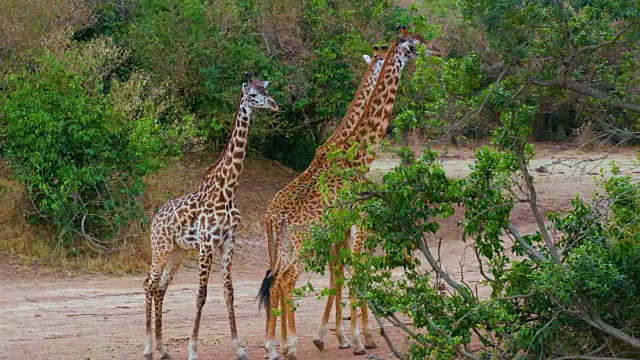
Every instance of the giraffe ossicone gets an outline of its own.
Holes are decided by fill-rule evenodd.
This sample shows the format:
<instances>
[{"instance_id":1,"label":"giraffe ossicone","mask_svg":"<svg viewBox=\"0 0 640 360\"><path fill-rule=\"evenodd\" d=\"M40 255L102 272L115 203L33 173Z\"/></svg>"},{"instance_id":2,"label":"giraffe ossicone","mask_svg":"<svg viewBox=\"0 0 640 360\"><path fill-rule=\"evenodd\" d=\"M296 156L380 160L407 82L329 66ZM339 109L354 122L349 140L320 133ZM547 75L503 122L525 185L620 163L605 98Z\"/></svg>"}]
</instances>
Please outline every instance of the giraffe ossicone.
<instances>
[{"instance_id":1,"label":"giraffe ossicone","mask_svg":"<svg viewBox=\"0 0 640 360\"><path fill-rule=\"evenodd\" d=\"M199 251L199 285L196 302L196 314L188 346L189 360L197 360L198 335L203 307L206 301L209 275L213 260L213 254L215 249L220 250L225 301L227 306L231 337L231 344L239 360L247 360L245 351L238 337L234 306L234 294L231 272L236 229L240 221L240 214L235 205L235 196L244 161L251 115L253 108L265 108L276 112L280 108L266 90L269 83L247 73L236 112L234 125L227 146L217 161L206 172L203 182L196 191L169 201L160 208L152 221L151 232L152 260L148 277L144 282L146 319L146 334L144 354L146 359L152 359L152 310L155 309L155 335L156 349L164 360L171 357L164 345L162 337L162 305L168 286L179 267L185 253L189 251Z\"/></svg>"}]
</instances>

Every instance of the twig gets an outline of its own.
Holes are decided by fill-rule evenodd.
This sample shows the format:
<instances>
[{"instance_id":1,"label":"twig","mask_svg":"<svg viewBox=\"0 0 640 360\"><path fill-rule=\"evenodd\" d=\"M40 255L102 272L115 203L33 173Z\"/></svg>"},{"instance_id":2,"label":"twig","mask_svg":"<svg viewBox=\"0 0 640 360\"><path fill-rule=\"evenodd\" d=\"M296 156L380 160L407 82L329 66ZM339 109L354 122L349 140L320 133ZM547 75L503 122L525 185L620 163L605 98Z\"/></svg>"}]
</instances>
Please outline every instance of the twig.
<instances>
[{"instance_id":1,"label":"twig","mask_svg":"<svg viewBox=\"0 0 640 360\"><path fill-rule=\"evenodd\" d=\"M509 296L496 298L496 300L504 300L502 301L528 298L534 295L532 294L534 293L529 293L531 294L515 295Z\"/></svg>"},{"instance_id":2,"label":"twig","mask_svg":"<svg viewBox=\"0 0 640 360\"><path fill-rule=\"evenodd\" d=\"M495 280L486 275L484 271L482 260L476 246L473 246L473 250L479 265L479 269L480 273L487 281L494 282Z\"/></svg>"},{"instance_id":3,"label":"twig","mask_svg":"<svg viewBox=\"0 0 640 360\"><path fill-rule=\"evenodd\" d=\"M557 317L560 313L560 310L553 315L553 316L544 326L537 331L531 339L528 346L527 347L525 354L528 354L530 349L533 344L533 342L537 336L553 322Z\"/></svg>"},{"instance_id":4,"label":"twig","mask_svg":"<svg viewBox=\"0 0 640 360\"><path fill-rule=\"evenodd\" d=\"M525 250L525 251L539 260L545 262L549 260L541 253L526 242L518 230L511 224L507 225L507 230L514 236L517 241Z\"/></svg>"}]
</instances>

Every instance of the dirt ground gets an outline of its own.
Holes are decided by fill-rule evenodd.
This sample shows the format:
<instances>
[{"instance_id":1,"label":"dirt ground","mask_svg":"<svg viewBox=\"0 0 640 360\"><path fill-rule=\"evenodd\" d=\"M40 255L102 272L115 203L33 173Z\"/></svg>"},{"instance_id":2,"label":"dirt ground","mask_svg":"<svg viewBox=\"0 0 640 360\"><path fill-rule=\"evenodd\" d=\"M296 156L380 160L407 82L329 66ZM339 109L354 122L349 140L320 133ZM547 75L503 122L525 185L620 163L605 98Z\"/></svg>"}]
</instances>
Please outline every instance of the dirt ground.
<instances>
[{"instance_id":1,"label":"dirt ground","mask_svg":"<svg viewBox=\"0 0 640 360\"><path fill-rule=\"evenodd\" d=\"M139 359L143 350L144 332L144 318L142 284L143 276L113 277L65 277L54 275L39 276L12 263L10 259L1 259L0 264L0 359L53 359L60 360L83 359ZM606 161L592 161L604 154L597 153L578 153L559 146L539 146L538 156L531 164L532 173L536 176L541 209L545 211L565 209L576 192L586 197L595 189L594 177L601 169L608 174L610 160L615 159L624 172L640 182L640 170L635 163L635 149L623 149L612 152ZM259 313L255 297L266 268L266 259L257 218L249 216L241 236L234 265L234 283L239 335L247 348L248 358L263 359L264 312ZM187 265L178 274L165 299L164 334L168 348L176 359L186 359L188 338L194 313L197 275L192 266ZM296 318L299 338L298 359L389 359L390 352L380 336L375 335L379 348L369 351L369 355L355 356L348 350L338 350L335 338L330 331L325 352L318 352L312 344L318 327L324 302L311 295L300 300ZM227 315L219 273L211 276L209 296L205 306L200 334L200 359L234 359L230 344ZM467 244L455 239L459 232L453 218L440 234L443 264L455 277L473 285L480 281L478 269L464 260L473 257ZM263 187L239 189L240 210L247 214L260 214L267 205L264 201L252 201L258 192L274 194L282 181L274 182L268 173L272 171L287 179L296 175L290 173L283 175L281 168L274 166L264 171L261 179L252 179L254 184L261 183ZM453 176L463 176L472 162L470 149L449 150L443 161L447 173ZM513 223L525 232L533 230L535 224L524 204L519 204L513 212ZM395 165L393 157L383 155L374 165L371 176L380 176ZM303 274L299 283L310 280L316 289L328 285L328 278L315 274ZM390 327L385 328L399 344L403 343L401 333ZM372 328L377 329L378 325L372 322ZM345 324L348 333L348 320Z\"/></svg>"}]
</instances>

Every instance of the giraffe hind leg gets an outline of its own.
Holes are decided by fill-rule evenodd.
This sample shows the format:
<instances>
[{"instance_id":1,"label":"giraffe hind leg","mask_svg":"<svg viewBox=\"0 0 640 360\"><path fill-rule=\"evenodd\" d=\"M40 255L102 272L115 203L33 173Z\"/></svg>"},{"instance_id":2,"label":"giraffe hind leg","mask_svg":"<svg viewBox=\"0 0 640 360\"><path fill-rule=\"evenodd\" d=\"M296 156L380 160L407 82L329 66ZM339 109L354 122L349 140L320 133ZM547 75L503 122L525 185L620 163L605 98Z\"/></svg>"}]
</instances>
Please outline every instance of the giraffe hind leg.
<instances>
[{"instance_id":1,"label":"giraffe hind leg","mask_svg":"<svg viewBox=\"0 0 640 360\"><path fill-rule=\"evenodd\" d=\"M353 350L354 355L361 355L366 354L365 346L363 344L361 338L360 331L358 327L357 320L358 320L356 302L356 298L353 290L350 289L349 294L350 299L351 317L351 328L353 340L355 347L354 352Z\"/></svg>"},{"instance_id":2,"label":"giraffe hind leg","mask_svg":"<svg viewBox=\"0 0 640 360\"><path fill-rule=\"evenodd\" d=\"M222 248L222 268L224 291L228 314L232 341L232 345L237 355L238 360L248 360L244 349L242 346L238 336L235 315L234 296L234 292L232 280L232 265L233 251L235 240L232 233L230 243Z\"/></svg>"},{"instance_id":3,"label":"giraffe hind leg","mask_svg":"<svg viewBox=\"0 0 640 360\"><path fill-rule=\"evenodd\" d=\"M267 330L265 343L265 347L269 360L280 360L275 349L275 332L277 323L278 313L278 306L280 301L281 293L279 288L277 285L278 278L274 278L270 288L270 298L268 304L269 304L267 320L266 328Z\"/></svg>"},{"instance_id":4,"label":"giraffe hind leg","mask_svg":"<svg viewBox=\"0 0 640 360\"><path fill-rule=\"evenodd\" d=\"M199 252L200 252L199 261L199 286L196 301L196 314L192 331L189 341L188 348L189 353L188 360L198 360L197 349L197 345L199 329L203 307L206 302L208 281L213 258L213 251L211 243L201 242Z\"/></svg>"}]
</instances>

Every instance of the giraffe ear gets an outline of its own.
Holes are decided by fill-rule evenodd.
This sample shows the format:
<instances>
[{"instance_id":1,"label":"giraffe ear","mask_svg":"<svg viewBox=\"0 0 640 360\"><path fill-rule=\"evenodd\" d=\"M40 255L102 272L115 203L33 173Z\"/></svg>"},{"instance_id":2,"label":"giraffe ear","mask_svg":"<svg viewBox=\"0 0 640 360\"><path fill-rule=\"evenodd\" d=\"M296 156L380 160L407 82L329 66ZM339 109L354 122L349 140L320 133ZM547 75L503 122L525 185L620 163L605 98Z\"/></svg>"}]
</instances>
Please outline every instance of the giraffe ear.
<instances>
[{"instance_id":1,"label":"giraffe ear","mask_svg":"<svg viewBox=\"0 0 640 360\"><path fill-rule=\"evenodd\" d=\"M365 61L368 65L371 61L371 57L370 56L365 54L366 55L363 55L364 62Z\"/></svg>"},{"instance_id":2,"label":"giraffe ear","mask_svg":"<svg viewBox=\"0 0 640 360\"><path fill-rule=\"evenodd\" d=\"M263 88L267 88L267 87L269 83L269 81L262 81L262 84Z\"/></svg>"}]
</instances>

